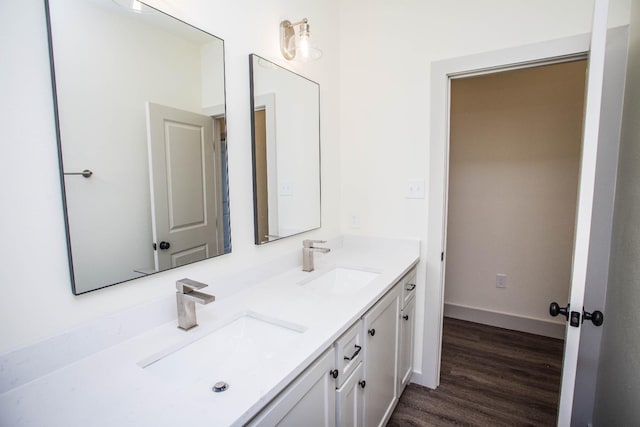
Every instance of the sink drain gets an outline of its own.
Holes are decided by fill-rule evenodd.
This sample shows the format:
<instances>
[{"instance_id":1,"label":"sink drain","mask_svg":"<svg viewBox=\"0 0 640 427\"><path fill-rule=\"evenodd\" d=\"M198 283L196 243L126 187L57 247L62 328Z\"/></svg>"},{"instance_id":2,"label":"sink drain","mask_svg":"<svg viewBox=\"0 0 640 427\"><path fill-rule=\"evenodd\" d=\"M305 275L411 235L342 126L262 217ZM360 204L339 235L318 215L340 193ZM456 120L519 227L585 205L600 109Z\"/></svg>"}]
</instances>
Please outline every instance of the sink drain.
<instances>
[{"instance_id":1,"label":"sink drain","mask_svg":"<svg viewBox=\"0 0 640 427\"><path fill-rule=\"evenodd\" d=\"M229 384L223 381L221 381L216 383L215 383L212 389L212 391L217 393L226 391L229 387Z\"/></svg>"}]
</instances>

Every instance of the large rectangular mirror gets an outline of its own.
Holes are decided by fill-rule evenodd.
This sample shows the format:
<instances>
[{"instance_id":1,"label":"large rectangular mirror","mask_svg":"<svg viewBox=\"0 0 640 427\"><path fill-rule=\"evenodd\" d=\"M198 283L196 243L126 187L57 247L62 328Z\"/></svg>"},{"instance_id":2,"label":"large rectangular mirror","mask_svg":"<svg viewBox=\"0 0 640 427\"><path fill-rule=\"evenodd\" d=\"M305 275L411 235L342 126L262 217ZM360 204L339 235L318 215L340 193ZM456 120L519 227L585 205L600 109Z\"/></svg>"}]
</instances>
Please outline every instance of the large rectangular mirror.
<instances>
[{"instance_id":1,"label":"large rectangular mirror","mask_svg":"<svg viewBox=\"0 0 640 427\"><path fill-rule=\"evenodd\" d=\"M256 55L250 55L251 104L254 201L254 218L255 244L261 244L314 229L319 228L321 223L320 199L320 138L319 85L310 80Z\"/></svg>"},{"instance_id":2,"label":"large rectangular mirror","mask_svg":"<svg viewBox=\"0 0 640 427\"><path fill-rule=\"evenodd\" d=\"M223 40L141 3L121 0L46 0L61 175L73 293L78 294L230 252L231 246L227 173Z\"/></svg>"}]
</instances>

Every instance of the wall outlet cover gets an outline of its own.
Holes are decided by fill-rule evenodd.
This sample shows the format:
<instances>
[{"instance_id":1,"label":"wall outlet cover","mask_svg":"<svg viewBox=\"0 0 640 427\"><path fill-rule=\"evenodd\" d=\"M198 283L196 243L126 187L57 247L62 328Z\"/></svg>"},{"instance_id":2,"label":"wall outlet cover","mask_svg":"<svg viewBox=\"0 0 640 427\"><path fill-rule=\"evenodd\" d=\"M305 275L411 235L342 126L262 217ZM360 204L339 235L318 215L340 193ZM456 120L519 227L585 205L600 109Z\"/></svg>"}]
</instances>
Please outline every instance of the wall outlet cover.
<instances>
[{"instance_id":1,"label":"wall outlet cover","mask_svg":"<svg viewBox=\"0 0 640 427\"><path fill-rule=\"evenodd\" d=\"M496 288L506 288L507 286L507 275L505 274L496 274Z\"/></svg>"},{"instance_id":2,"label":"wall outlet cover","mask_svg":"<svg viewBox=\"0 0 640 427\"><path fill-rule=\"evenodd\" d=\"M407 181L406 198L411 199L425 199L425 183L424 179L411 179Z\"/></svg>"},{"instance_id":3,"label":"wall outlet cover","mask_svg":"<svg viewBox=\"0 0 640 427\"><path fill-rule=\"evenodd\" d=\"M293 186L291 182L284 181L279 184L279 195L282 196L292 196L293 194Z\"/></svg>"}]
</instances>

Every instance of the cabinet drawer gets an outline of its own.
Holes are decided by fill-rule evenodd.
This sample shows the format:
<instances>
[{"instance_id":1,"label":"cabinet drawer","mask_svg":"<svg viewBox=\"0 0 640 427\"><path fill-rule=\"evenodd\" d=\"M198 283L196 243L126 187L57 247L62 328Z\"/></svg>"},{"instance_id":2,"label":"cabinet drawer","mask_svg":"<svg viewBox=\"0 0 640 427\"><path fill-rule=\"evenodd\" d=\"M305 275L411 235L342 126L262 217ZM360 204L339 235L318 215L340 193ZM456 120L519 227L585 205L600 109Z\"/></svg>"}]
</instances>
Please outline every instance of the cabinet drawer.
<instances>
[{"instance_id":1,"label":"cabinet drawer","mask_svg":"<svg viewBox=\"0 0 640 427\"><path fill-rule=\"evenodd\" d=\"M402 307L405 307L410 300L415 296L416 282L416 269L415 267L407 273L401 280L402 292Z\"/></svg>"},{"instance_id":2,"label":"cabinet drawer","mask_svg":"<svg viewBox=\"0 0 640 427\"><path fill-rule=\"evenodd\" d=\"M349 376L356 368L362 359L363 346L362 327L362 321L359 320L335 342L336 368L340 371L336 382L336 387L340 387L346 380Z\"/></svg>"}]
</instances>

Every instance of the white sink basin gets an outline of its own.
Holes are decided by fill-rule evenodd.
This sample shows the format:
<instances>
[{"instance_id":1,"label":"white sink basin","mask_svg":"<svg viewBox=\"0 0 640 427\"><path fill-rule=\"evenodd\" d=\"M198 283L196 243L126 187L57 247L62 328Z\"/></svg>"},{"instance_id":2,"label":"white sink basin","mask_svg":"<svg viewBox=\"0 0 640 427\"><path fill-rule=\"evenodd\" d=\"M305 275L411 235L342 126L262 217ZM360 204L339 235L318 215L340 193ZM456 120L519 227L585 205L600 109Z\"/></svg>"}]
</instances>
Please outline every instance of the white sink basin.
<instances>
[{"instance_id":1,"label":"white sink basin","mask_svg":"<svg viewBox=\"0 0 640 427\"><path fill-rule=\"evenodd\" d=\"M232 389L234 384L243 383L247 380L246 376L252 369L260 366L288 349L307 329L302 326L266 317L256 313L249 312L237 317L229 323L194 341L167 349L138 363L146 371L165 380L175 386L182 387L198 384L209 389L217 382L226 381Z\"/></svg>"},{"instance_id":2,"label":"white sink basin","mask_svg":"<svg viewBox=\"0 0 640 427\"><path fill-rule=\"evenodd\" d=\"M338 296L342 296L354 294L366 286L380 275L379 273L370 271L341 267L337 267L319 276L305 280L299 283L304 288L315 292Z\"/></svg>"}]
</instances>

